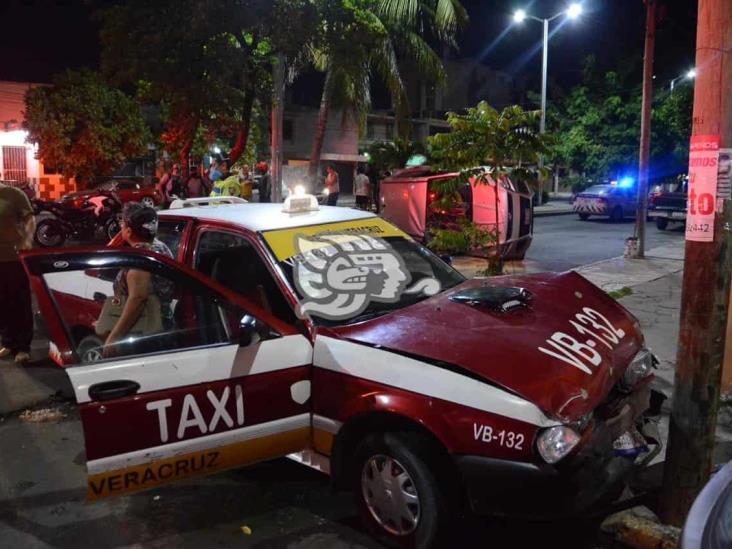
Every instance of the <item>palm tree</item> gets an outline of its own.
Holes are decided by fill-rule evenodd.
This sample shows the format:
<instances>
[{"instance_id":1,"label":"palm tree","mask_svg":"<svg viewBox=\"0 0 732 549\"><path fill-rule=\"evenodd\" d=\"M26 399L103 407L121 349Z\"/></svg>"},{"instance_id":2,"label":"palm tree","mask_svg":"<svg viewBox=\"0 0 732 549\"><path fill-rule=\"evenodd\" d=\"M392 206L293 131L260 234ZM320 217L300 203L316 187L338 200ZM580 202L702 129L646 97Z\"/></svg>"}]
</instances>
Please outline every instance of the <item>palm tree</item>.
<instances>
[{"instance_id":1,"label":"palm tree","mask_svg":"<svg viewBox=\"0 0 732 549\"><path fill-rule=\"evenodd\" d=\"M468 19L458 0L366 0L355 9L351 3L347 6L340 0L325 1L327 18L320 47L312 47L312 55L316 68L326 73L309 166L309 175L314 184L318 169L329 114L332 106L343 107L344 116L355 116L361 125L370 106L370 88L372 76L377 76L386 84L395 107L399 134L406 137L408 130L409 105L402 77L400 64L408 62L422 75L439 83L444 83L445 75L441 60L428 42L454 46L456 32Z\"/></svg>"}]
</instances>

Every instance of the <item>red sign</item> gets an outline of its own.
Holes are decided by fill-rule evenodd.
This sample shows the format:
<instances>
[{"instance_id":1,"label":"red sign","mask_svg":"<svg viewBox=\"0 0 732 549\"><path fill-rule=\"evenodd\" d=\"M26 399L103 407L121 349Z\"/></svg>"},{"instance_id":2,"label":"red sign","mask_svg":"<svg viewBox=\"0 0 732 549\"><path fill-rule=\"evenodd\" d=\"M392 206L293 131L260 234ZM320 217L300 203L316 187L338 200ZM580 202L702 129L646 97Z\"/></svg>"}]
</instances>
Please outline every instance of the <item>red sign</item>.
<instances>
[{"instance_id":1,"label":"red sign","mask_svg":"<svg viewBox=\"0 0 732 549\"><path fill-rule=\"evenodd\" d=\"M686 239L691 241L710 242L714 240L714 231L715 207L717 187L717 174L720 137L716 135L692 136L690 147L688 205L686 228Z\"/></svg>"}]
</instances>

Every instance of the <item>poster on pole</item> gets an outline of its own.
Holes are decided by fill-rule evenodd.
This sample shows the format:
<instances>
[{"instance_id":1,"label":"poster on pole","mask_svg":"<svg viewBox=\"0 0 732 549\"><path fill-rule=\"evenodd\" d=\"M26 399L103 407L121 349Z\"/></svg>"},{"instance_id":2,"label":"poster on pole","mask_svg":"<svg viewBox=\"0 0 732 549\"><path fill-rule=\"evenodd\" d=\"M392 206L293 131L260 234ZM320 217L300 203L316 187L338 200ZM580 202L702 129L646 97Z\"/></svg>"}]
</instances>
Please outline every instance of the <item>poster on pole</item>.
<instances>
[{"instance_id":1,"label":"poster on pole","mask_svg":"<svg viewBox=\"0 0 732 549\"><path fill-rule=\"evenodd\" d=\"M686 240L700 242L712 242L714 238L714 229L720 135L700 135L691 137L689 165L689 177L688 200L686 228Z\"/></svg>"},{"instance_id":2,"label":"poster on pole","mask_svg":"<svg viewBox=\"0 0 732 549\"><path fill-rule=\"evenodd\" d=\"M718 160L717 193L716 192L717 202L717 213L722 213L724 200L728 200L732 198L732 149L719 149Z\"/></svg>"}]
</instances>

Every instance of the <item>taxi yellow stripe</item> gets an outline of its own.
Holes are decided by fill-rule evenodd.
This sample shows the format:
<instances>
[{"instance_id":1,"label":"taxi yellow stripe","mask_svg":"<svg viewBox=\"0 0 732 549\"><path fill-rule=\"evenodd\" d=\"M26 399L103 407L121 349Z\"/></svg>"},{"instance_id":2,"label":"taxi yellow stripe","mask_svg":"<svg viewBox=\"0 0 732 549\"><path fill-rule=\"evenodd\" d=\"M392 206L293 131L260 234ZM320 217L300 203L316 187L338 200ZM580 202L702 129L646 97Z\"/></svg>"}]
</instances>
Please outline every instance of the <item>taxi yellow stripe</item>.
<instances>
[{"instance_id":1,"label":"taxi yellow stripe","mask_svg":"<svg viewBox=\"0 0 732 549\"><path fill-rule=\"evenodd\" d=\"M334 440L334 435L327 431L313 427L313 448L318 452L330 456L332 452L332 448Z\"/></svg>"},{"instance_id":2,"label":"taxi yellow stripe","mask_svg":"<svg viewBox=\"0 0 732 549\"><path fill-rule=\"evenodd\" d=\"M344 233L363 234L376 237L382 237L398 236L409 238L405 233L393 225L378 217L373 217L351 221L307 226L278 230L267 231L262 234L279 262L294 256L298 253L295 243L296 235L309 236L332 233Z\"/></svg>"},{"instance_id":3,"label":"taxi yellow stripe","mask_svg":"<svg viewBox=\"0 0 732 549\"><path fill-rule=\"evenodd\" d=\"M205 475L276 457L303 450L309 446L311 433L309 426L228 445L180 455L134 466L88 476L87 500L91 501L160 486L184 479Z\"/></svg>"}]
</instances>

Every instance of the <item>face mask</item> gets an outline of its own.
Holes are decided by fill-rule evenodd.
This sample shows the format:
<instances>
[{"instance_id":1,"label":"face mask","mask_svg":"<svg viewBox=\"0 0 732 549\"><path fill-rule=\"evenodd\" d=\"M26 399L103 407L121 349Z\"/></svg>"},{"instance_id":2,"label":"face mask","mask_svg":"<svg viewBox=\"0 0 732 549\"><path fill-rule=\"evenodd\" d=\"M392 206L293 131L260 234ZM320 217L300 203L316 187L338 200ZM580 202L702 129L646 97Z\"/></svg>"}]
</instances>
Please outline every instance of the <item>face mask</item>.
<instances>
[{"instance_id":1,"label":"face mask","mask_svg":"<svg viewBox=\"0 0 732 549\"><path fill-rule=\"evenodd\" d=\"M212 181L216 181L220 179L222 174L221 173L221 172L215 169L210 172L209 176Z\"/></svg>"}]
</instances>

